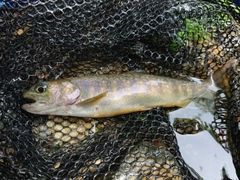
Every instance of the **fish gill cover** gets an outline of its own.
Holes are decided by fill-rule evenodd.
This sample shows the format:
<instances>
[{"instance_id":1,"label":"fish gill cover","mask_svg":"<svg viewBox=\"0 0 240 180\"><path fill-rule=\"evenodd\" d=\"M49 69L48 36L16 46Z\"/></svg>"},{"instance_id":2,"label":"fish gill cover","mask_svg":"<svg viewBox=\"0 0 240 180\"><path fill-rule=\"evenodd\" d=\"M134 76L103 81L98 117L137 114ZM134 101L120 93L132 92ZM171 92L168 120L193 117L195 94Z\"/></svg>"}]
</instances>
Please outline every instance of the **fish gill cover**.
<instances>
[{"instance_id":1,"label":"fish gill cover","mask_svg":"<svg viewBox=\"0 0 240 180\"><path fill-rule=\"evenodd\" d=\"M100 119L52 116L42 116L30 114L21 109L21 105L27 101L21 97L24 91L40 80L50 80L94 74L95 75L122 73L142 69L151 74L168 76L176 78L187 76L206 79L211 71L215 71L223 66L228 60L239 59L239 9L228 1L214 2L187 0L71 0L67 1L61 0L50 1L40 0L20 1L1 1L0 8L0 115L0 179L140 179L200 179L200 175L186 163L181 154L176 136L168 117L168 109L157 108L144 112ZM240 116L239 73L230 70L225 73L229 80L224 87L225 93L219 89L215 102L214 119L211 125L212 133L216 135L219 142L226 150L230 150L238 176L240 176L240 137L239 126ZM222 170L223 177L227 176L227 171Z\"/></svg>"}]
</instances>

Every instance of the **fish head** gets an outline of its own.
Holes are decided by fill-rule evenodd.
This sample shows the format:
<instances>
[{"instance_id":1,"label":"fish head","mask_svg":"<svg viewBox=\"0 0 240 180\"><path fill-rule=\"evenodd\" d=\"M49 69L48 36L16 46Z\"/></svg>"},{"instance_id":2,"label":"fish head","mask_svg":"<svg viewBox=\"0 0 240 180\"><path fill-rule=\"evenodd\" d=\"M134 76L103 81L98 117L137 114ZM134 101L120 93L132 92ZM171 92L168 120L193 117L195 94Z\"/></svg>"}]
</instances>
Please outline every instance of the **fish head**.
<instances>
[{"instance_id":1,"label":"fish head","mask_svg":"<svg viewBox=\"0 0 240 180\"><path fill-rule=\"evenodd\" d=\"M62 114L57 112L61 111L65 110L70 106L80 101L80 95L81 95L80 91L74 84L69 81L59 81L39 82L33 86L23 94L23 97L35 102L31 103L25 104L21 108L31 113L38 114L43 114L48 115L53 114L58 115L56 114Z\"/></svg>"}]
</instances>

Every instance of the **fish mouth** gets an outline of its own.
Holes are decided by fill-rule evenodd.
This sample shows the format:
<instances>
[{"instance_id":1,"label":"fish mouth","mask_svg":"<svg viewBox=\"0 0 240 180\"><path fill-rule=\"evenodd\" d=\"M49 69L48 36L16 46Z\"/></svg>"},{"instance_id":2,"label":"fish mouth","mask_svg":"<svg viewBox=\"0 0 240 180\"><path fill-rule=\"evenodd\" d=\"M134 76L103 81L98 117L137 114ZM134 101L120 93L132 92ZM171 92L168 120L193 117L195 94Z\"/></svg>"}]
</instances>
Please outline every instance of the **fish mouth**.
<instances>
[{"instance_id":1,"label":"fish mouth","mask_svg":"<svg viewBox=\"0 0 240 180\"><path fill-rule=\"evenodd\" d=\"M35 103L37 101L31 98L24 98L26 103L29 104Z\"/></svg>"},{"instance_id":2,"label":"fish mouth","mask_svg":"<svg viewBox=\"0 0 240 180\"><path fill-rule=\"evenodd\" d=\"M32 100L30 101L32 102L28 103L22 105L22 109L26 110L27 112L29 108L32 108L38 106L38 107L47 105L47 103L45 102L40 102Z\"/></svg>"},{"instance_id":3,"label":"fish mouth","mask_svg":"<svg viewBox=\"0 0 240 180\"><path fill-rule=\"evenodd\" d=\"M28 105L26 106L30 106L38 104L40 105L41 104L46 104L48 103L43 100L38 100L40 99L36 100L33 95L30 94L32 93L27 93L26 91L23 95L23 97L25 100L26 104L25 104L22 106Z\"/></svg>"},{"instance_id":4,"label":"fish mouth","mask_svg":"<svg viewBox=\"0 0 240 180\"><path fill-rule=\"evenodd\" d=\"M22 109L26 110L27 111L30 109L37 107L42 107L47 105L47 102L43 101L39 101L38 99L38 101L32 98L28 97L24 97L26 104L24 104L22 105Z\"/></svg>"},{"instance_id":5,"label":"fish mouth","mask_svg":"<svg viewBox=\"0 0 240 180\"><path fill-rule=\"evenodd\" d=\"M35 104L47 104L47 102L42 100L35 100L34 98L28 97L24 97L26 104L30 104L28 105Z\"/></svg>"}]
</instances>

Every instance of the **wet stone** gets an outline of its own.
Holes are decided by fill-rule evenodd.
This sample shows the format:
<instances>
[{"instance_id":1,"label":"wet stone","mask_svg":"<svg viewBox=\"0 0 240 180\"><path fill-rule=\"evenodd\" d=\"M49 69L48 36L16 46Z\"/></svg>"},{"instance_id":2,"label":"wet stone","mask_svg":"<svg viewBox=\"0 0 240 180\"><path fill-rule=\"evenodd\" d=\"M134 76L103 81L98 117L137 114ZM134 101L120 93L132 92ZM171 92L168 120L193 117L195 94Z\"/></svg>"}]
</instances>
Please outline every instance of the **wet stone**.
<instances>
[{"instance_id":1,"label":"wet stone","mask_svg":"<svg viewBox=\"0 0 240 180\"><path fill-rule=\"evenodd\" d=\"M85 131L85 127L81 126L80 125L77 129L78 132L83 133Z\"/></svg>"},{"instance_id":2,"label":"wet stone","mask_svg":"<svg viewBox=\"0 0 240 180\"><path fill-rule=\"evenodd\" d=\"M92 125L91 123L87 123L83 125L85 126L84 127L87 129L91 129Z\"/></svg>"},{"instance_id":3,"label":"wet stone","mask_svg":"<svg viewBox=\"0 0 240 180\"><path fill-rule=\"evenodd\" d=\"M47 130L47 126L43 125L40 125L39 127L39 131L46 131Z\"/></svg>"},{"instance_id":4,"label":"wet stone","mask_svg":"<svg viewBox=\"0 0 240 180\"><path fill-rule=\"evenodd\" d=\"M58 124L57 123L54 127L54 130L57 131L61 131L63 128L63 126Z\"/></svg>"},{"instance_id":5,"label":"wet stone","mask_svg":"<svg viewBox=\"0 0 240 180\"><path fill-rule=\"evenodd\" d=\"M125 162L130 163L131 163L135 160L135 156L131 155L127 155L125 158Z\"/></svg>"},{"instance_id":6,"label":"wet stone","mask_svg":"<svg viewBox=\"0 0 240 180\"><path fill-rule=\"evenodd\" d=\"M67 142L70 141L71 137L67 135L66 135L61 138L63 142Z\"/></svg>"},{"instance_id":7,"label":"wet stone","mask_svg":"<svg viewBox=\"0 0 240 180\"><path fill-rule=\"evenodd\" d=\"M47 136L48 135L44 132L40 132L38 135L40 136L38 137L45 139Z\"/></svg>"},{"instance_id":8,"label":"wet stone","mask_svg":"<svg viewBox=\"0 0 240 180\"><path fill-rule=\"evenodd\" d=\"M76 137L80 140L85 140L86 138L87 137L83 134L81 134Z\"/></svg>"},{"instance_id":9,"label":"wet stone","mask_svg":"<svg viewBox=\"0 0 240 180\"><path fill-rule=\"evenodd\" d=\"M93 173L97 171L97 167L95 166L90 166L89 169L91 173Z\"/></svg>"},{"instance_id":10,"label":"wet stone","mask_svg":"<svg viewBox=\"0 0 240 180\"><path fill-rule=\"evenodd\" d=\"M98 165L103 161L100 159L99 159L95 161L95 164Z\"/></svg>"},{"instance_id":11,"label":"wet stone","mask_svg":"<svg viewBox=\"0 0 240 180\"><path fill-rule=\"evenodd\" d=\"M47 127L52 128L55 124L55 122L53 121L49 121L46 123Z\"/></svg>"},{"instance_id":12,"label":"wet stone","mask_svg":"<svg viewBox=\"0 0 240 180\"><path fill-rule=\"evenodd\" d=\"M169 169L171 167L167 164L165 164L162 166L166 169Z\"/></svg>"},{"instance_id":13,"label":"wet stone","mask_svg":"<svg viewBox=\"0 0 240 180\"><path fill-rule=\"evenodd\" d=\"M69 143L71 144L75 144L79 142L79 140L77 139L72 139L72 141L71 139Z\"/></svg>"},{"instance_id":14,"label":"wet stone","mask_svg":"<svg viewBox=\"0 0 240 180\"><path fill-rule=\"evenodd\" d=\"M167 164L171 165L175 163L174 158L172 157L167 157L166 162Z\"/></svg>"},{"instance_id":15,"label":"wet stone","mask_svg":"<svg viewBox=\"0 0 240 180\"><path fill-rule=\"evenodd\" d=\"M50 135L55 133L56 132L52 129L47 129L46 132L47 135Z\"/></svg>"},{"instance_id":16,"label":"wet stone","mask_svg":"<svg viewBox=\"0 0 240 180\"><path fill-rule=\"evenodd\" d=\"M69 118L69 121L72 122L77 122L78 117L77 119L77 117L73 117Z\"/></svg>"},{"instance_id":17,"label":"wet stone","mask_svg":"<svg viewBox=\"0 0 240 180\"><path fill-rule=\"evenodd\" d=\"M75 123L71 124L69 126L70 129L77 129L78 127L79 126Z\"/></svg>"},{"instance_id":18,"label":"wet stone","mask_svg":"<svg viewBox=\"0 0 240 180\"><path fill-rule=\"evenodd\" d=\"M13 154L14 154L15 150L12 148L8 148L7 147L6 152L8 155Z\"/></svg>"},{"instance_id":19,"label":"wet stone","mask_svg":"<svg viewBox=\"0 0 240 180\"><path fill-rule=\"evenodd\" d=\"M61 139L63 135L61 132L58 132L54 134L54 138L57 139Z\"/></svg>"},{"instance_id":20,"label":"wet stone","mask_svg":"<svg viewBox=\"0 0 240 180\"><path fill-rule=\"evenodd\" d=\"M67 128L62 129L61 132L65 134L69 134L71 131L71 129L67 127Z\"/></svg>"},{"instance_id":21,"label":"wet stone","mask_svg":"<svg viewBox=\"0 0 240 180\"><path fill-rule=\"evenodd\" d=\"M123 172L127 172L131 169L131 165L127 163L122 163L120 166L120 170Z\"/></svg>"},{"instance_id":22,"label":"wet stone","mask_svg":"<svg viewBox=\"0 0 240 180\"><path fill-rule=\"evenodd\" d=\"M77 137L78 136L78 132L76 131L72 131L68 134L72 137Z\"/></svg>"},{"instance_id":23,"label":"wet stone","mask_svg":"<svg viewBox=\"0 0 240 180\"><path fill-rule=\"evenodd\" d=\"M78 120L77 123L78 125L82 125L86 123L85 122L84 120Z\"/></svg>"},{"instance_id":24,"label":"wet stone","mask_svg":"<svg viewBox=\"0 0 240 180\"><path fill-rule=\"evenodd\" d=\"M171 167L170 172L172 175L178 174L179 173L179 169L175 166L176 167Z\"/></svg>"},{"instance_id":25,"label":"wet stone","mask_svg":"<svg viewBox=\"0 0 240 180\"><path fill-rule=\"evenodd\" d=\"M132 166L132 170L136 172L138 172L141 168L142 164L138 162L134 162Z\"/></svg>"},{"instance_id":26,"label":"wet stone","mask_svg":"<svg viewBox=\"0 0 240 180\"><path fill-rule=\"evenodd\" d=\"M57 123L61 123L63 120L64 119L60 117L56 117L55 119L54 117L54 122Z\"/></svg>"},{"instance_id":27,"label":"wet stone","mask_svg":"<svg viewBox=\"0 0 240 180\"><path fill-rule=\"evenodd\" d=\"M59 162L55 164L54 167L56 169L60 167L61 163Z\"/></svg>"},{"instance_id":28,"label":"wet stone","mask_svg":"<svg viewBox=\"0 0 240 180\"><path fill-rule=\"evenodd\" d=\"M65 121L62 122L62 126L66 126L65 127L67 126L67 128L70 124L70 122L65 120Z\"/></svg>"}]
</instances>

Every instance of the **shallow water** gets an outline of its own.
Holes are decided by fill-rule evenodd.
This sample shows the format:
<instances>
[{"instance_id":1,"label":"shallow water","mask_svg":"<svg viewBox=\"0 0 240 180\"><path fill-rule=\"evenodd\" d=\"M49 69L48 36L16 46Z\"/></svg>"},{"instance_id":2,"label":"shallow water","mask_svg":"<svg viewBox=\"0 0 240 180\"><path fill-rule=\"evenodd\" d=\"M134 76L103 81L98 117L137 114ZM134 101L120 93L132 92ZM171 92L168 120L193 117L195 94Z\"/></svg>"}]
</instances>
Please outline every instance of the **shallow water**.
<instances>
[{"instance_id":1,"label":"shallow water","mask_svg":"<svg viewBox=\"0 0 240 180\"><path fill-rule=\"evenodd\" d=\"M224 149L214 138L207 129L202 131L202 132L195 134L180 135L176 131L176 135L182 156L186 163L191 167L205 180L219 180L223 178L222 173L222 169L225 168L227 174L230 179L238 179L235 168L233 164L231 154ZM170 113L170 119L172 126L175 118L196 118L200 119L208 124L210 124L214 119L213 115L209 111L205 111L197 106L195 103L191 103L184 108L174 111Z\"/></svg>"}]
</instances>

